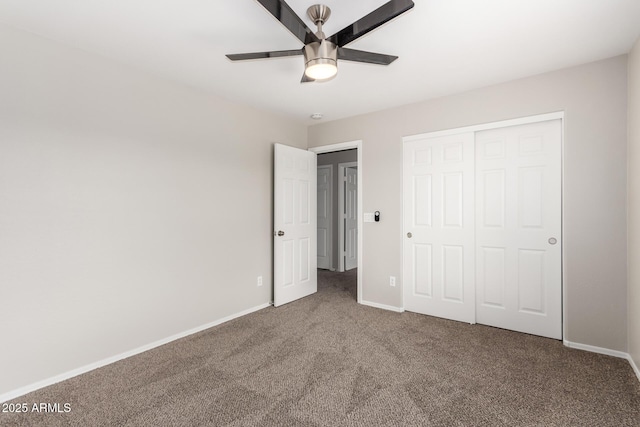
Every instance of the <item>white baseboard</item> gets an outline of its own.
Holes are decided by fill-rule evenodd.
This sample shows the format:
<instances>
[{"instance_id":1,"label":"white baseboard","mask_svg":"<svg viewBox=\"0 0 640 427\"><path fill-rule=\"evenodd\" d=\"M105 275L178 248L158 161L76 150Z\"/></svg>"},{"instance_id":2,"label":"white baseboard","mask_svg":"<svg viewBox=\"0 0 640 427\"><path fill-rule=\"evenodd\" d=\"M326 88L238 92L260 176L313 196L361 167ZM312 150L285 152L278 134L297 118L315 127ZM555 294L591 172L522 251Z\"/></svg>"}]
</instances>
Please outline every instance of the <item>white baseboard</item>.
<instances>
[{"instance_id":1,"label":"white baseboard","mask_svg":"<svg viewBox=\"0 0 640 427\"><path fill-rule=\"evenodd\" d=\"M46 379L2 394L0 394L0 403L11 400L31 392L57 383L71 378L93 370L152 349L179 339L227 322L234 319L254 312L269 307L271 303L267 303L227 316L223 318L173 335L151 343L101 360Z\"/></svg>"},{"instance_id":2,"label":"white baseboard","mask_svg":"<svg viewBox=\"0 0 640 427\"><path fill-rule=\"evenodd\" d=\"M404 309L399 307L391 306L363 300L362 301L361 299L360 304L372 307L391 311L400 313L404 312Z\"/></svg>"},{"instance_id":3,"label":"white baseboard","mask_svg":"<svg viewBox=\"0 0 640 427\"><path fill-rule=\"evenodd\" d=\"M572 342L567 340L563 340L563 344L568 347L581 350L602 354L620 358L628 359L629 355L625 352L604 348L590 345Z\"/></svg>"},{"instance_id":4,"label":"white baseboard","mask_svg":"<svg viewBox=\"0 0 640 427\"><path fill-rule=\"evenodd\" d=\"M630 354L627 358L637 377L640 382L640 370L631 356Z\"/></svg>"}]
</instances>

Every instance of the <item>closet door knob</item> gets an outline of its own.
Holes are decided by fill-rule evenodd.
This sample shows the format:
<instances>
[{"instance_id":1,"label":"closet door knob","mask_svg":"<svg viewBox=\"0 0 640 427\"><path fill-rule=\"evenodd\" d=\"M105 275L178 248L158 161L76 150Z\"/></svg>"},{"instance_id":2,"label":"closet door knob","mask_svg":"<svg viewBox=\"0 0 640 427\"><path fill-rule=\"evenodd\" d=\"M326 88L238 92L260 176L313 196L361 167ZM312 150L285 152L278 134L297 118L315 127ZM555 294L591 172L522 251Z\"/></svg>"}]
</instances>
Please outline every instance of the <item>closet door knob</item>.
<instances>
[{"instance_id":1,"label":"closet door knob","mask_svg":"<svg viewBox=\"0 0 640 427\"><path fill-rule=\"evenodd\" d=\"M412 238L412 233L410 232L408 232L407 235L408 238Z\"/></svg>"},{"instance_id":2,"label":"closet door knob","mask_svg":"<svg viewBox=\"0 0 640 427\"><path fill-rule=\"evenodd\" d=\"M548 239L548 243L552 245L555 245L557 243L557 239L553 237L552 237Z\"/></svg>"}]
</instances>

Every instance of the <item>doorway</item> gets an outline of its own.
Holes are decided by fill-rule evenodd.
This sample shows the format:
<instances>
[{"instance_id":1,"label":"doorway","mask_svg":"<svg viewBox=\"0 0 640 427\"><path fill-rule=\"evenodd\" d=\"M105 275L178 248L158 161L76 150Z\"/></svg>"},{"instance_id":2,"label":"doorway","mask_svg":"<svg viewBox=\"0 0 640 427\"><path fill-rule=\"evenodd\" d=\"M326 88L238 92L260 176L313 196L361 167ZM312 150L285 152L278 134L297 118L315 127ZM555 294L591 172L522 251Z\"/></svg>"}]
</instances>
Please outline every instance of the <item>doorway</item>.
<instances>
[{"instance_id":1,"label":"doorway","mask_svg":"<svg viewBox=\"0 0 640 427\"><path fill-rule=\"evenodd\" d=\"M352 281L354 277L357 283L356 299L359 304L362 300L362 194L362 146L361 141L350 142L311 148L308 150L318 155L318 262L319 274L325 271L337 274L347 273ZM344 182L345 178L351 182L345 192ZM324 179L332 171L332 184L328 183L329 179Z\"/></svg>"}]
</instances>

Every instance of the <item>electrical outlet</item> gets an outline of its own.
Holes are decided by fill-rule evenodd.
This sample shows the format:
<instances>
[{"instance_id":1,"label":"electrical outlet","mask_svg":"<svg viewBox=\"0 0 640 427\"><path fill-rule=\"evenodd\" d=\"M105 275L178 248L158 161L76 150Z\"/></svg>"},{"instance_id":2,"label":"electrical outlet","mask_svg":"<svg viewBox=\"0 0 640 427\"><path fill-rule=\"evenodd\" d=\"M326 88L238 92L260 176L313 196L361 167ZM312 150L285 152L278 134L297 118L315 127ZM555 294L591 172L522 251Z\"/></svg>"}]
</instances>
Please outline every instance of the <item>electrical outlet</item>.
<instances>
[{"instance_id":1,"label":"electrical outlet","mask_svg":"<svg viewBox=\"0 0 640 427\"><path fill-rule=\"evenodd\" d=\"M263 285L263 283L262 276L258 276L257 279L257 286L259 287Z\"/></svg>"},{"instance_id":2,"label":"electrical outlet","mask_svg":"<svg viewBox=\"0 0 640 427\"><path fill-rule=\"evenodd\" d=\"M396 278L394 276L390 276L390 283L389 281L390 286L395 287L396 285Z\"/></svg>"}]
</instances>

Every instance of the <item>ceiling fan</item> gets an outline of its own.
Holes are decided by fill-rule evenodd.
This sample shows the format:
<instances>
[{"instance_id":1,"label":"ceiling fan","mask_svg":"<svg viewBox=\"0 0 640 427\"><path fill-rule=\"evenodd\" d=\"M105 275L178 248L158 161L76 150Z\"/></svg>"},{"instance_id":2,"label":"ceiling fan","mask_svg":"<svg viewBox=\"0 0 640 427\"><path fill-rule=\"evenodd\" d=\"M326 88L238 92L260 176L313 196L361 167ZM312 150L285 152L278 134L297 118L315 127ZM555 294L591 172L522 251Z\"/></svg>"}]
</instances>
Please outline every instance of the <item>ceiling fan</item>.
<instances>
[{"instance_id":1,"label":"ceiling fan","mask_svg":"<svg viewBox=\"0 0 640 427\"><path fill-rule=\"evenodd\" d=\"M329 37L325 36L322 27L331 14L330 8L324 5L317 4L308 8L307 13L317 27L317 32L313 33L284 0L257 0L264 7L305 45L300 49L225 55L232 61L271 58L304 55L305 70L301 83L328 80L337 74L337 59L381 65L388 65L399 57L387 55L351 49L343 47L412 8L415 2L409 0L391 0L367 15Z\"/></svg>"}]
</instances>

